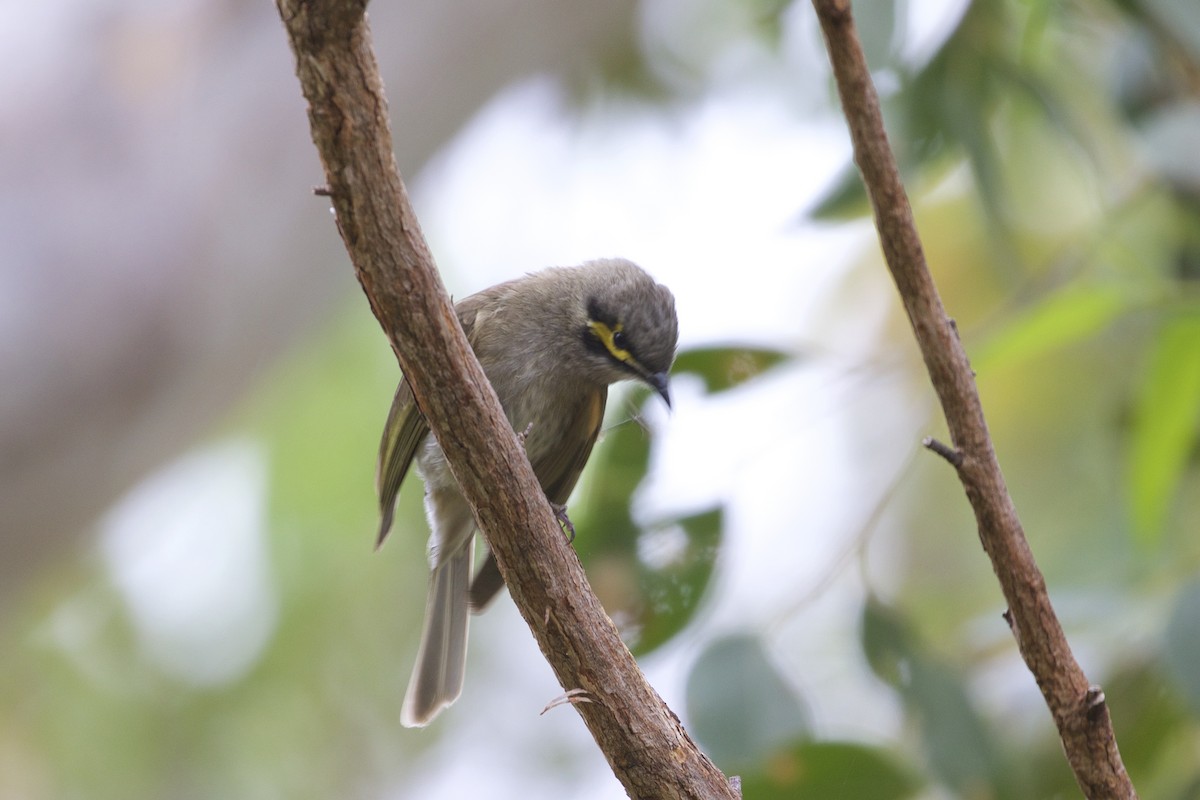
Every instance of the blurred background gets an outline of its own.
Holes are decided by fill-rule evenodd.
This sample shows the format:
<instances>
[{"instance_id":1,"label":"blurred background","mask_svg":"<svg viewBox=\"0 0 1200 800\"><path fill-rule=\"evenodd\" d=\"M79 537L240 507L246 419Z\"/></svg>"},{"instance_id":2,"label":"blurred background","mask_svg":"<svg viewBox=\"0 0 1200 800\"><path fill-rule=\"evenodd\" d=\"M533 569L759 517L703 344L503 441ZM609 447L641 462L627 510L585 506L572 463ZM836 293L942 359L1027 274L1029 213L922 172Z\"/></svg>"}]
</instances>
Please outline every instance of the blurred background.
<instances>
[{"instance_id":1,"label":"blurred background","mask_svg":"<svg viewBox=\"0 0 1200 800\"><path fill-rule=\"evenodd\" d=\"M397 719L421 624L426 575L419 481L406 484L393 537L375 553L374 453L399 370L348 265L325 200L310 193L322 180L284 33L270 3L239 0L7 0L0 7L0 798L618 798L624 794L569 705L539 713L562 693L507 598L474 621L465 695L426 731L402 730ZM614 392L605 434L570 506L587 572L656 687L722 769L743 776L746 797L1078 798L1048 713L1001 617L1005 607L954 472L919 443L946 433L865 212L816 20L808 4L751 0L561 3L548 0L417 0L370 9L401 164L448 287L456 297L540 267L620 254L639 262L676 292L682 329L673 413L635 390ZM859 23L934 273L971 356L1001 463L1075 652L1092 681L1104 684L1125 762L1143 797L1200 798L1200 477L1196 465L1200 395L1200 7L1191 0L900 0L859 4Z\"/></svg>"}]
</instances>

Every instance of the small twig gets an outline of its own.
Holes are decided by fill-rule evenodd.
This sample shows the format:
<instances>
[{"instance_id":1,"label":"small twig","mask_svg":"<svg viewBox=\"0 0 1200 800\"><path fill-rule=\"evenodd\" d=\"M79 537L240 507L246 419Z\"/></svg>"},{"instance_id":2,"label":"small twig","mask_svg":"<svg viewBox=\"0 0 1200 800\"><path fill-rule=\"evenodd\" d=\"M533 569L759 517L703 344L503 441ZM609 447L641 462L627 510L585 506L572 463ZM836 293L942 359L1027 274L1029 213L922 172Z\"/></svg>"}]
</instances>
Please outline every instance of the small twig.
<instances>
[{"instance_id":1,"label":"small twig","mask_svg":"<svg viewBox=\"0 0 1200 800\"><path fill-rule=\"evenodd\" d=\"M1098 717L1106 713L1106 697L1100 686L1093 686L1088 689L1086 700L1090 714L1094 717Z\"/></svg>"},{"instance_id":2,"label":"small twig","mask_svg":"<svg viewBox=\"0 0 1200 800\"><path fill-rule=\"evenodd\" d=\"M592 703L593 701L585 689L575 688L569 690L564 694L556 698L544 707L539 716L543 715L553 708L566 704Z\"/></svg>"},{"instance_id":3,"label":"small twig","mask_svg":"<svg viewBox=\"0 0 1200 800\"><path fill-rule=\"evenodd\" d=\"M312 187L312 195L323 197L332 197L332 189L327 185L319 185Z\"/></svg>"},{"instance_id":4,"label":"small twig","mask_svg":"<svg viewBox=\"0 0 1200 800\"><path fill-rule=\"evenodd\" d=\"M953 466L957 468L962 466L963 456L961 452L933 437L926 436L922 441L923 446L943 458Z\"/></svg>"}]
</instances>

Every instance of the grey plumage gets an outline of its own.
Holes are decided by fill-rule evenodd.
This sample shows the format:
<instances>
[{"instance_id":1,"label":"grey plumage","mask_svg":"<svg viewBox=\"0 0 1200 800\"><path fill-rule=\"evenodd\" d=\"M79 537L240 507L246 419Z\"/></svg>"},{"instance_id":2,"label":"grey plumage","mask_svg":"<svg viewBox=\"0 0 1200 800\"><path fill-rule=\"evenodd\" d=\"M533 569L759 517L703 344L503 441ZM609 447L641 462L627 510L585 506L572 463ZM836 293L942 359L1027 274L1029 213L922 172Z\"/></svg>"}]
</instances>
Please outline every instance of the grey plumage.
<instances>
[{"instance_id":1,"label":"grey plumage","mask_svg":"<svg viewBox=\"0 0 1200 800\"><path fill-rule=\"evenodd\" d=\"M667 374L673 362L677 341L677 322L673 296L639 267L624 259L603 259L568 268L552 268L486 289L459 302L456 307L462 326L515 431L529 431L524 443L535 473L552 504L565 505L600 431L609 384L626 379L638 379L655 388L669 404ZM396 494L414 458L425 482L425 506L431 530L430 557L431 575L422 640L400 718L404 726L423 726L459 696L463 684L469 611L480 611L504 585L491 554L472 580L474 518L419 410L406 381L400 381L381 442L378 481L382 512L379 542L385 538L391 525Z\"/></svg>"}]
</instances>

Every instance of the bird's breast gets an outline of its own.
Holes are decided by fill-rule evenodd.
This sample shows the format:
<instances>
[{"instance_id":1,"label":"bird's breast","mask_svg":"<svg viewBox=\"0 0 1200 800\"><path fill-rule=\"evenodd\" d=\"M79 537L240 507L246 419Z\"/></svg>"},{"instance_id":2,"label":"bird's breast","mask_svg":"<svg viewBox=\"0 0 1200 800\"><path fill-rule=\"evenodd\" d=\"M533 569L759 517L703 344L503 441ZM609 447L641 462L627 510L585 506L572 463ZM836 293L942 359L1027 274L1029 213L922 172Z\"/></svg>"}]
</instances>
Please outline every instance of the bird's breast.
<instances>
[{"instance_id":1,"label":"bird's breast","mask_svg":"<svg viewBox=\"0 0 1200 800\"><path fill-rule=\"evenodd\" d=\"M607 391L606 387L576 387L571 391L563 391L543 391L535 397L521 398L507 410L515 431L519 433L526 431L525 448L539 481L552 501L564 504L586 462L598 435L604 414Z\"/></svg>"},{"instance_id":2,"label":"bird's breast","mask_svg":"<svg viewBox=\"0 0 1200 800\"><path fill-rule=\"evenodd\" d=\"M536 388L519 397L510 405L501 400L516 432L520 433L528 428L529 432L526 438L526 447L532 452L534 448L554 444L562 444L591 438L599 428L603 416L606 390L578 387L568 391L555 391L542 387L540 391Z\"/></svg>"}]
</instances>

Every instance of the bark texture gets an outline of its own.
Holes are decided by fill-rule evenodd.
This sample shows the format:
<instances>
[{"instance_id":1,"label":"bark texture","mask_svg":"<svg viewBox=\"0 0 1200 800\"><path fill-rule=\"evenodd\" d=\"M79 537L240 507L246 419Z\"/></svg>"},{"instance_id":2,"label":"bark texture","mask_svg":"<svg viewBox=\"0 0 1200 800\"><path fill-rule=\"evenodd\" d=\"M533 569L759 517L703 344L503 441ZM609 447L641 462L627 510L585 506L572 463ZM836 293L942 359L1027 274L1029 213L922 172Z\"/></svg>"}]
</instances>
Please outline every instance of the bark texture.
<instances>
[{"instance_id":1,"label":"bark texture","mask_svg":"<svg viewBox=\"0 0 1200 800\"><path fill-rule=\"evenodd\" d=\"M1091 685L1074 657L1049 598L1044 579L1034 559L996 458L971 368L952 319L948 317L931 276L883 124L877 97L855 28L849 0L813 0L824 33L858 165L872 205L883 253L904 305L951 434L953 448L929 440L926 444L955 467L977 519L979 535L1009 606L1008 619L1022 657L1035 678L1057 726L1064 750L1080 787L1087 798L1136 798L1136 793L1122 762L1102 690Z\"/></svg>"},{"instance_id":2,"label":"bark texture","mask_svg":"<svg viewBox=\"0 0 1200 800\"><path fill-rule=\"evenodd\" d=\"M494 554L516 605L529 624L540 647L628 794L637 798L733 798L739 796L724 775L696 747L676 717L646 681L588 585L576 555L568 545L522 449L465 338L423 238L392 155L388 114L361 0L277 0L296 57L298 77L308 105L313 138L322 160L340 232L372 309L392 343L398 359Z\"/></svg>"}]
</instances>

